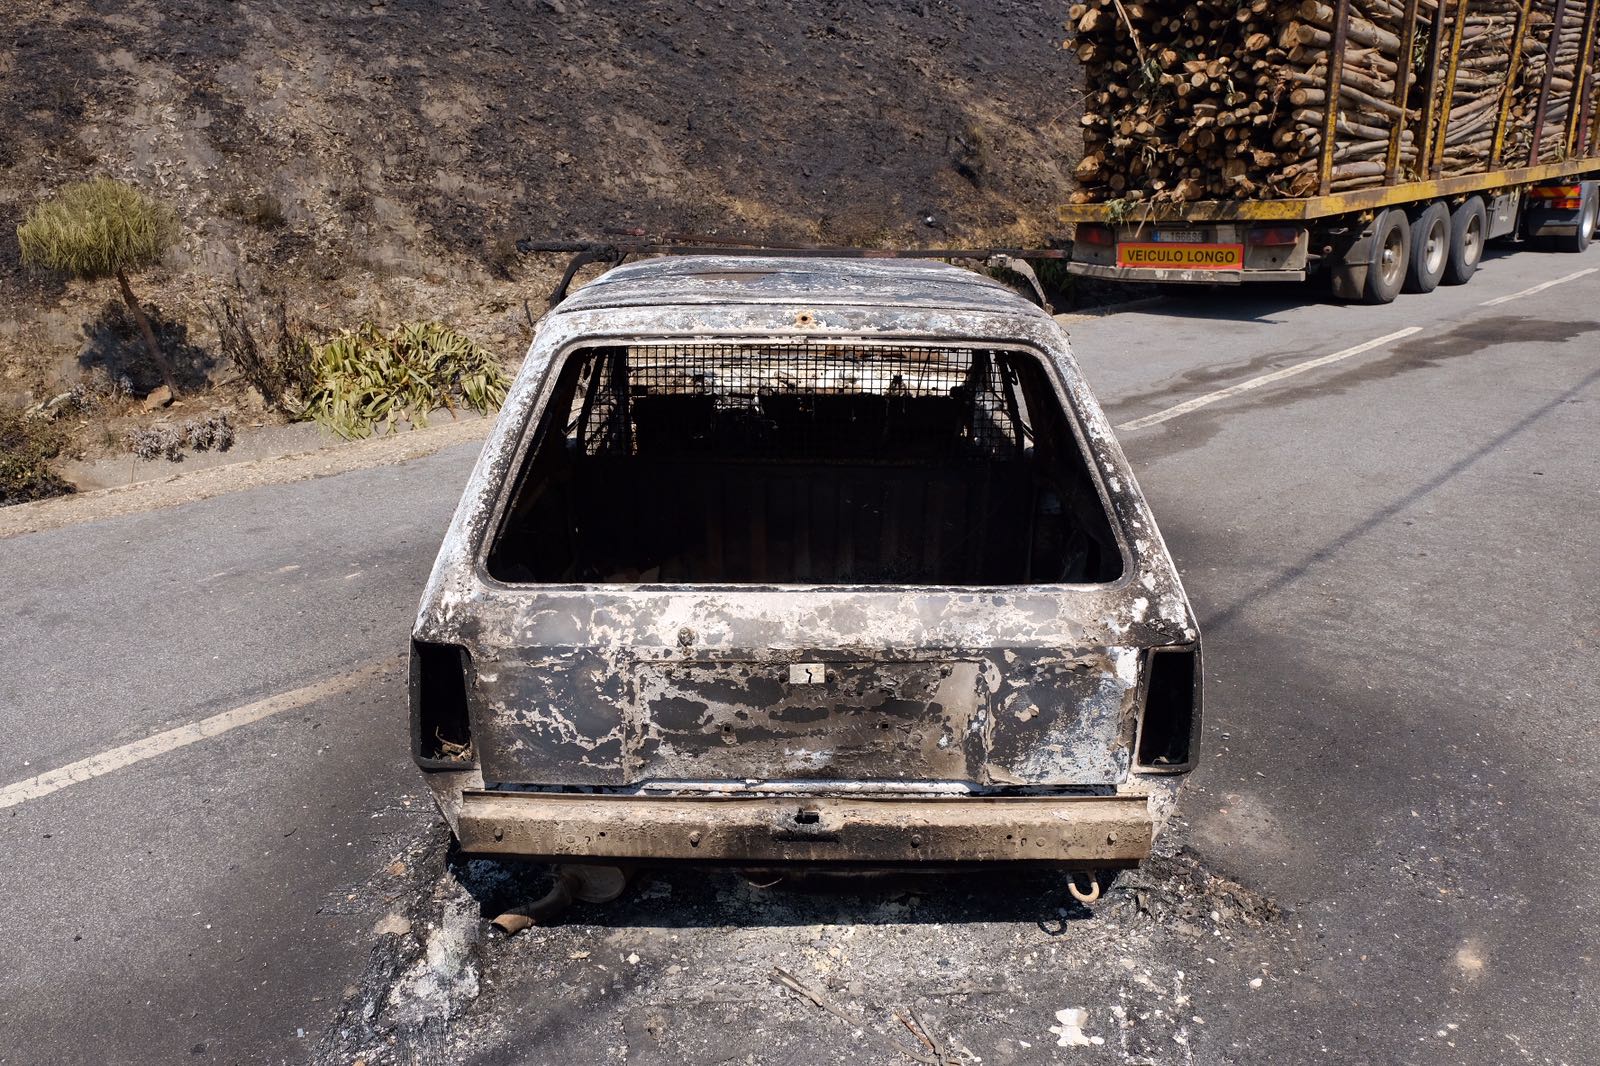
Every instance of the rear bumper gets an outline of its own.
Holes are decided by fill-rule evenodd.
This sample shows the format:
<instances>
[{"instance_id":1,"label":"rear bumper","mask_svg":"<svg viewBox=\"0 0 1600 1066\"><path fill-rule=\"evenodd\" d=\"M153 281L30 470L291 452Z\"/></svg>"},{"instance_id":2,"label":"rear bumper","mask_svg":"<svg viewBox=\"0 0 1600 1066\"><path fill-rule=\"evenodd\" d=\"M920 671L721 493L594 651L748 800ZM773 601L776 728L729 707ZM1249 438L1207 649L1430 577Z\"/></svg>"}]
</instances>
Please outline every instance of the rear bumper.
<instances>
[{"instance_id":1,"label":"rear bumper","mask_svg":"<svg viewBox=\"0 0 1600 1066\"><path fill-rule=\"evenodd\" d=\"M675 861L763 865L792 863L876 866L1024 862L1089 867L1132 866L1148 856L1155 828L1147 796L902 798L717 796L667 798L468 790L463 792L456 832L464 852L479 854L508 854L548 860Z\"/></svg>"},{"instance_id":2,"label":"rear bumper","mask_svg":"<svg viewBox=\"0 0 1600 1066\"><path fill-rule=\"evenodd\" d=\"M1307 277L1304 270L1247 270L1242 271L1166 269L1162 268L1134 268L1070 261L1065 265L1068 272L1085 276L1123 281L1209 284L1231 285L1259 281L1303 281Z\"/></svg>"}]
</instances>

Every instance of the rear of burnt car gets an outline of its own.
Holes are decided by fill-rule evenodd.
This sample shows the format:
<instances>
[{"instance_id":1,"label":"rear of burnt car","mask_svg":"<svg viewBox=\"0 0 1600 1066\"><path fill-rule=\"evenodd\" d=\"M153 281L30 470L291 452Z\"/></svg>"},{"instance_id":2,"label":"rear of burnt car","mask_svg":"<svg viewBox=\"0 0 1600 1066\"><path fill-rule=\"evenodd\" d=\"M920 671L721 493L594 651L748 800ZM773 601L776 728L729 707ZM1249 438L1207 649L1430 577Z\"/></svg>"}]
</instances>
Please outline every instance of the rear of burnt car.
<instances>
[{"instance_id":1,"label":"rear of burnt car","mask_svg":"<svg viewBox=\"0 0 1600 1066\"><path fill-rule=\"evenodd\" d=\"M1200 718L1199 635L1172 562L1105 419L1082 381L1058 324L1005 289L964 270L921 263L656 260L611 272L545 319L446 537L416 620L412 666L413 750L464 850L564 860L888 865L1023 861L1092 869L1132 865L1147 855L1178 777L1192 766Z\"/></svg>"}]
</instances>

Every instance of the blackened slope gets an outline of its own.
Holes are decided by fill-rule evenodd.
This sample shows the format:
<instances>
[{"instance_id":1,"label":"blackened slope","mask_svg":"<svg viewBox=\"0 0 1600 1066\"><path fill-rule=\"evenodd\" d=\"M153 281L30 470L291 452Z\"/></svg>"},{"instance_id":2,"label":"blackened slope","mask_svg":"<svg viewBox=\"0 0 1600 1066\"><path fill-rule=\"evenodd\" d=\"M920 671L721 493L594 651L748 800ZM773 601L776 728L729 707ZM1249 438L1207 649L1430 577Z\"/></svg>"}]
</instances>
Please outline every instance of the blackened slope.
<instances>
[{"instance_id":1,"label":"blackened slope","mask_svg":"<svg viewBox=\"0 0 1600 1066\"><path fill-rule=\"evenodd\" d=\"M0 125L14 133L0 158L0 202L23 203L86 167L161 187L177 203L192 234L256 243L266 259L333 277L361 264L419 273L446 259L495 263L510 236L591 234L615 225L842 243L1036 242L1053 235L1076 148L1076 74L1060 45L1059 10L1018 0L936 0L876 3L643 0L486 0L442 5L429 0L272 0L244 5L221 0L63 0L0 10L0 39L16 42L0 73L30 91L0 94ZM263 193L282 206L282 226L244 203ZM16 279L15 246L6 232L0 271Z\"/></svg>"}]
</instances>

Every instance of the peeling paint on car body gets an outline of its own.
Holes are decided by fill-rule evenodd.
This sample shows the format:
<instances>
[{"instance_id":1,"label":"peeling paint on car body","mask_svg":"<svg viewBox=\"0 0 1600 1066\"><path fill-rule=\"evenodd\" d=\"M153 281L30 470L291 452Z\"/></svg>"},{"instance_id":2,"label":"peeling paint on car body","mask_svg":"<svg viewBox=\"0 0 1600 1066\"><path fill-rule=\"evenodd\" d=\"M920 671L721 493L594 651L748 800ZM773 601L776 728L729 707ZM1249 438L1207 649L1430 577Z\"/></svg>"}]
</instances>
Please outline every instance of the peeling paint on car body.
<instances>
[{"instance_id":1,"label":"peeling paint on car body","mask_svg":"<svg viewBox=\"0 0 1600 1066\"><path fill-rule=\"evenodd\" d=\"M1146 797L1155 779L1134 761L1148 649L1199 644L1198 627L1164 543L1111 428L1074 363L1064 331L1047 315L997 283L961 269L926 262L705 257L650 260L616 269L572 295L543 321L443 542L416 619L414 640L466 649L473 767L425 766L452 827L480 790L705 795L705 782L732 782L757 790L805 780L816 796L912 790L947 796L954 781L968 794ZM782 341L967 344L1024 351L1039 358L1078 436L1124 558L1121 576L1111 584L975 586L814 585L510 584L492 578L482 562L564 356L599 343ZM792 683L801 664L827 672L822 683ZM1127 838L1105 851L1107 864L1126 861Z\"/></svg>"}]
</instances>

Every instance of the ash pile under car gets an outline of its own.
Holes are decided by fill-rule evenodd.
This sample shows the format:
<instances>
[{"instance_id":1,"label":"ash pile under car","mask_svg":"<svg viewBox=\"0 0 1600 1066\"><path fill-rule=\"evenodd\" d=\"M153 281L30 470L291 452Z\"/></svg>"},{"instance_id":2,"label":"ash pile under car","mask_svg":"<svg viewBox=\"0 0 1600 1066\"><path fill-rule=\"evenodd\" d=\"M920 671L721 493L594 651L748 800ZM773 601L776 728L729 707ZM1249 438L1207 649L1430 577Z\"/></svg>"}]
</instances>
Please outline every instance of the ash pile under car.
<instances>
[{"instance_id":1,"label":"ash pile under car","mask_svg":"<svg viewBox=\"0 0 1600 1066\"><path fill-rule=\"evenodd\" d=\"M691 257L654 259L616 269L578 291L545 318L447 533L414 625L411 682L413 751L464 851L616 865L671 861L847 867L1029 863L1090 872L1129 866L1147 856L1181 775L1195 765L1201 706L1199 633L1176 570L1122 453L1053 319L1000 284L959 268L919 261Z\"/></svg>"}]
</instances>

